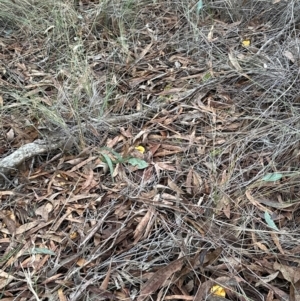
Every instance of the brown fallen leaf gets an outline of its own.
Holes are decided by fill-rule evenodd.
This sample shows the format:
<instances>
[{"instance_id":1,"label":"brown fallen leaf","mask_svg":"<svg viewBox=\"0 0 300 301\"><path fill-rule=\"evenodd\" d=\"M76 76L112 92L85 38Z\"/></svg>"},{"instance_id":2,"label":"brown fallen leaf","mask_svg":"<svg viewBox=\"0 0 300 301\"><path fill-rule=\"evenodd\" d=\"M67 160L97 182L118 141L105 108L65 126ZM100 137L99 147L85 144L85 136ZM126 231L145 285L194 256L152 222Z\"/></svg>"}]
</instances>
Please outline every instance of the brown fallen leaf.
<instances>
[{"instance_id":1,"label":"brown fallen leaf","mask_svg":"<svg viewBox=\"0 0 300 301\"><path fill-rule=\"evenodd\" d=\"M104 290L95 285L89 285L87 289L90 293L90 300L112 300L110 301L117 300L128 300L130 299L126 299L125 294L117 297L120 297L118 298L113 294L110 292Z\"/></svg>"},{"instance_id":2,"label":"brown fallen leaf","mask_svg":"<svg viewBox=\"0 0 300 301\"><path fill-rule=\"evenodd\" d=\"M27 231L35 227L41 223L41 221L37 220L36 221L30 222L22 225L16 230L16 234L22 234Z\"/></svg>"},{"instance_id":3,"label":"brown fallen leaf","mask_svg":"<svg viewBox=\"0 0 300 301\"><path fill-rule=\"evenodd\" d=\"M210 265L216 261L218 259L222 252L222 248L220 247L218 248L217 248L211 252L207 252L204 260L203 265L205 267Z\"/></svg>"},{"instance_id":4,"label":"brown fallen leaf","mask_svg":"<svg viewBox=\"0 0 300 301\"><path fill-rule=\"evenodd\" d=\"M7 215L0 211L0 219L2 219L6 226L10 234L12 235L16 233L16 225L15 221L7 216Z\"/></svg>"},{"instance_id":5,"label":"brown fallen leaf","mask_svg":"<svg viewBox=\"0 0 300 301\"><path fill-rule=\"evenodd\" d=\"M64 274L59 273L61 274L57 274L51 277L49 277L41 283L44 285L55 281L63 275Z\"/></svg>"},{"instance_id":6,"label":"brown fallen leaf","mask_svg":"<svg viewBox=\"0 0 300 301\"><path fill-rule=\"evenodd\" d=\"M222 286L228 294L228 291L226 288L230 287L232 292L236 292L234 288L241 282L245 282L242 278L238 277L232 277L222 276L215 279L210 279L206 281L200 285L195 296L193 300L196 301L205 301L203 300L212 301L224 301L229 299L213 295L211 288L215 285Z\"/></svg>"},{"instance_id":7,"label":"brown fallen leaf","mask_svg":"<svg viewBox=\"0 0 300 301\"><path fill-rule=\"evenodd\" d=\"M288 294L283 291L275 286L274 286L270 284L268 284L268 287L273 290L274 294L280 299L278 300L285 301L290 300Z\"/></svg>"},{"instance_id":8,"label":"brown fallen leaf","mask_svg":"<svg viewBox=\"0 0 300 301\"><path fill-rule=\"evenodd\" d=\"M157 170L163 170L176 171L176 168L172 165L168 164L164 162L156 162L154 165Z\"/></svg>"},{"instance_id":9,"label":"brown fallen leaf","mask_svg":"<svg viewBox=\"0 0 300 301\"><path fill-rule=\"evenodd\" d=\"M269 250L264 244L260 242L257 242L253 245L255 245L260 249L267 253L268 254L269 254Z\"/></svg>"},{"instance_id":10,"label":"brown fallen leaf","mask_svg":"<svg viewBox=\"0 0 300 301\"><path fill-rule=\"evenodd\" d=\"M228 52L228 57L230 61L233 66L237 71L241 71L243 70L240 65L236 57L231 51L229 54Z\"/></svg>"},{"instance_id":11,"label":"brown fallen leaf","mask_svg":"<svg viewBox=\"0 0 300 301\"><path fill-rule=\"evenodd\" d=\"M16 279L11 275L10 275L4 271L2 270L0 270L0 289L2 289L6 286L14 279Z\"/></svg>"},{"instance_id":12,"label":"brown fallen leaf","mask_svg":"<svg viewBox=\"0 0 300 301\"><path fill-rule=\"evenodd\" d=\"M36 209L35 214L38 215L42 216L42 217L46 222L48 221L49 213L51 213L53 210L54 206L49 202L47 202L47 203L43 205Z\"/></svg>"},{"instance_id":13,"label":"brown fallen leaf","mask_svg":"<svg viewBox=\"0 0 300 301\"><path fill-rule=\"evenodd\" d=\"M300 281L299 281L293 285L290 285L290 301L300 301Z\"/></svg>"},{"instance_id":14,"label":"brown fallen leaf","mask_svg":"<svg viewBox=\"0 0 300 301\"><path fill-rule=\"evenodd\" d=\"M134 244L138 243L138 242L141 238L143 234L143 232L147 225L150 219L153 217L155 209L152 205L148 210L144 217L142 218L140 222L137 226L134 232L134 237L135 239Z\"/></svg>"},{"instance_id":15,"label":"brown fallen leaf","mask_svg":"<svg viewBox=\"0 0 300 301\"><path fill-rule=\"evenodd\" d=\"M153 44L153 40L151 40L151 41L143 50L137 58L135 63L136 63L144 58L147 53L148 53L151 48Z\"/></svg>"},{"instance_id":16,"label":"brown fallen leaf","mask_svg":"<svg viewBox=\"0 0 300 301\"><path fill-rule=\"evenodd\" d=\"M203 283L199 286L195 296L193 300L194 301L200 301L207 300L208 295L210 295L210 289L213 285L215 283L211 280L209 280Z\"/></svg>"},{"instance_id":17,"label":"brown fallen leaf","mask_svg":"<svg viewBox=\"0 0 300 301\"><path fill-rule=\"evenodd\" d=\"M183 195L184 193L169 177L168 179L168 185L171 189L172 190L180 195Z\"/></svg>"},{"instance_id":18,"label":"brown fallen leaf","mask_svg":"<svg viewBox=\"0 0 300 301\"><path fill-rule=\"evenodd\" d=\"M274 292L271 290L269 290L266 300L267 301L273 301L274 297Z\"/></svg>"},{"instance_id":19,"label":"brown fallen leaf","mask_svg":"<svg viewBox=\"0 0 300 301\"><path fill-rule=\"evenodd\" d=\"M267 208L260 204L259 201L258 201L253 197L251 193L252 191L248 189L247 189L245 193L248 200L256 207L265 212L266 212L270 213L271 211Z\"/></svg>"},{"instance_id":20,"label":"brown fallen leaf","mask_svg":"<svg viewBox=\"0 0 300 301\"><path fill-rule=\"evenodd\" d=\"M199 257L201 256L202 248L199 248L199 249L196 253L193 258L187 259L188 263L181 269L179 273L176 274L176 278L179 279L183 279L187 278L185 276L192 271L194 271L200 263Z\"/></svg>"},{"instance_id":21,"label":"brown fallen leaf","mask_svg":"<svg viewBox=\"0 0 300 301\"><path fill-rule=\"evenodd\" d=\"M105 291L106 290L107 290L108 285L111 273L111 264L110 262L109 268L105 277L101 285L100 284L100 289Z\"/></svg>"},{"instance_id":22,"label":"brown fallen leaf","mask_svg":"<svg viewBox=\"0 0 300 301\"><path fill-rule=\"evenodd\" d=\"M178 271L182 268L185 259L186 258L182 257L170 263L168 266L160 268L142 287L140 294L137 300L138 301L142 301L144 300L150 295L157 291L171 275Z\"/></svg>"},{"instance_id":23,"label":"brown fallen leaf","mask_svg":"<svg viewBox=\"0 0 300 301\"><path fill-rule=\"evenodd\" d=\"M300 282L300 268L295 267L291 266L284 265L277 262L275 262L273 266L275 270L279 270L282 274L285 280L286 280L292 283L293 284L298 282L299 280Z\"/></svg>"},{"instance_id":24,"label":"brown fallen leaf","mask_svg":"<svg viewBox=\"0 0 300 301\"><path fill-rule=\"evenodd\" d=\"M60 288L57 293L58 293L59 301L67 301L67 299L64 293L62 292L64 291Z\"/></svg>"},{"instance_id":25,"label":"brown fallen leaf","mask_svg":"<svg viewBox=\"0 0 300 301\"><path fill-rule=\"evenodd\" d=\"M185 187L186 185L186 190L190 195L192 192L192 186L193 188L192 184L193 168L191 167L187 175L186 180Z\"/></svg>"},{"instance_id":26,"label":"brown fallen leaf","mask_svg":"<svg viewBox=\"0 0 300 301\"><path fill-rule=\"evenodd\" d=\"M154 157L163 157L179 153L183 152L183 150L171 150L161 149L163 150L156 152L158 153L155 153Z\"/></svg>"},{"instance_id":27,"label":"brown fallen leaf","mask_svg":"<svg viewBox=\"0 0 300 301\"><path fill-rule=\"evenodd\" d=\"M271 274L265 277L260 277L260 279L255 285L255 287L257 287L261 285L263 285L270 282L275 279L276 279L279 273L279 271L276 272Z\"/></svg>"},{"instance_id":28,"label":"brown fallen leaf","mask_svg":"<svg viewBox=\"0 0 300 301\"><path fill-rule=\"evenodd\" d=\"M279 251L282 255L285 255L284 251L281 246L280 241L277 234L275 233L270 233L273 240Z\"/></svg>"},{"instance_id":29,"label":"brown fallen leaf","mask_svg":"<svg viewBox=\"0 0 300 301\"><path fill-rule=\"evenodd\" d=\"M90 169L87 173L86 181L82 184L81 191L88 190L87 187L88 189L90 185L91 186L94 176L94 173L92 169Z\"/></svg>"}]
</instances>

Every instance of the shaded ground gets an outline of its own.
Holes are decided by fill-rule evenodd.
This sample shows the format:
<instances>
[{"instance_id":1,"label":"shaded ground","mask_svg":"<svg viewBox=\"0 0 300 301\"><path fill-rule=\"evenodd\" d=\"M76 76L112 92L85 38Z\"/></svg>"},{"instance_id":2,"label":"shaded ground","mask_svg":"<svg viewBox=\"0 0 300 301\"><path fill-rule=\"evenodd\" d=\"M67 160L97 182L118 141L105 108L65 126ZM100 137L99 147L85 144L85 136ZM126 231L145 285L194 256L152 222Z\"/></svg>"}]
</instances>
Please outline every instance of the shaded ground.
<instances>
[{"instance_id":1,"label":"shaded ground","mask_svg":"<svg viewBox=\"0 0 300 301\"><path fill-rule=\"evenodd\" d=\"M300 5L298 1L205 1L201 2L141 1L15 1L1 0L0 5L0 119L0 199L0 288L1 300L226 300L300 300L299 193L299 134L300 98L299 79ZM212 293L217 284L225 293ZM3 166L5 159L14 167ZM18 151L19 162L13 156Z\"/></svg>"}]
</instances>

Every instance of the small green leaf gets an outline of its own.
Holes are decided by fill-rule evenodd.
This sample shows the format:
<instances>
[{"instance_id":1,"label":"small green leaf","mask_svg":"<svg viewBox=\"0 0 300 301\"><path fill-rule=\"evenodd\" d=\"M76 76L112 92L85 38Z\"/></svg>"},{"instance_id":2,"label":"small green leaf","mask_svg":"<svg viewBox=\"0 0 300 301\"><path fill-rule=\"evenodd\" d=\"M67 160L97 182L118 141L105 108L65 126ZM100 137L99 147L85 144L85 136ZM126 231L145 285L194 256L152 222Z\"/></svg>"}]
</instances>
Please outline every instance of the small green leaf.
<instances>
[{"instance_id":1,"label":"small green leaf","mask_svg":"<svg viewBox=\"0 0 300 301\"><path fill-rule=\"evenodd\" d=\"M279 230L274 222L271 217L269 213L267 212L265 212L264 215L265 221L267 222L268 226L272 228L277 231L279 231Z\"/></svg>"},{"instance_id":2,"label":"small green leaf","mask_svg":"<svg viewBox=\"0 0 300 301\"><path fill-rule=\"evenodd\" d=\"M261 179L266 182L271 182L276 181L281 179L283 175L280 173L270 173L268 174L267 174Z\"/></svg>"},{"instance_id":3,"label":"small green leaf","mask_svg":"<svg viewBox=\"0 0 300 301\"><path fill-rule=\"evenodd\" d=\"M204 1L200 0L197 2L197 13L199 14L201 10L203 7L203 2Z\"/></svg>"},{"instance_id":4,"label":"small green leaf","mask_svg":"<svg viewBox=\"0 0 300 301\"><path fill-rule=\"evenodd\" d=\"M124 160L121 155L112 149L113 148L107 147L102 147L102 149L107 150L111 153L117 158L118 162L119 163L125 162L124 161Z\"/></svg>"},{"instance_id":5,"label":"small green leaf","mask_svg":"<svg viewBox=\"0 0 300 301\"><path fill-rule=\"evenodd\" d=\"M108 165L112 179L113 179L113 175L114 171L113 164L111 158L106 154L102 153L102 155Z\"/></svg>"},{"instance_id":6,"label":"small green leaf","mask_svg":"<svg viewBox=\"0 0 300 301\"><path fill-rule=\"evenodd\" d=\"M139 167L137 168L139 169L143 169L147 167L148 167L148 163L145 161L141 159L137 158L129 158L127 162L132 165L135 166Z\"/></svg>"},{"instance_id":7,"label":"small green leaf","mask_svg":"<svg viewBox=\"0 0 300 301\"><path fill-rule=\"evenodd\" d=\"M52 255L56 255L53 251L46 248L33 248L24 253L31 254L39 254Z\"/></svg>"},{"instance_id":8,"label":"small green leaf","mask_svg":"<svg viewBox=\"0 0 300 301\"><path fill-rule=\"evenodd\" d=\"M211 76L212 77L210 72L207 72L207 74L206 72L202 78L203 83L204 82L209 80L210 78L211 80Z\"/></svg>"}]
</instances>

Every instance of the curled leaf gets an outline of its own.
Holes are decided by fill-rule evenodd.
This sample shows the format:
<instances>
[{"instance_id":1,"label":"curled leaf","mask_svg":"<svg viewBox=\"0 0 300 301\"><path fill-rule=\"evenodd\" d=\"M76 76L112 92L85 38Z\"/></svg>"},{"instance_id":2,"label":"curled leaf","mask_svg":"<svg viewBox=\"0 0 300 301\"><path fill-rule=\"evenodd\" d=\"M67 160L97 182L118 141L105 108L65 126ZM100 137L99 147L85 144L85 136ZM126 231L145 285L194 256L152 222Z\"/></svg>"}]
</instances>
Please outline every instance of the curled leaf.
<instances>
[{"instance_id":1,"label":"curled leaf","mask_svg":"<svg viewBox=\"0 0 300 301\"><path fill-rule=\"evenodd\" d=\"M218 285L214 285L211 289L211 293L216 296L223 297L225 297L226 296L226 292L224 288Z\"/></svg>"},{"instance_id":2,"label":"curled leaf","mask_svg":"<svg viewBox=\"0 0 300 301\"><path fill-rule=\"evenodd\" d=\"M134 148L143 154L145 152L145 148L144 147L139 145L140 146L137 146Z\"/></svg>"},{"instance_id":3,"label":"curled leaf","mask_svg":"<svg viewBox=\"0 0 300 301\"><path fill-rule=\"evenodd\" d=\"M246 47L246 48L250 46L251 42L250 39L246 39L242 41L242 46Z\"/></svg>"}]
</instances>

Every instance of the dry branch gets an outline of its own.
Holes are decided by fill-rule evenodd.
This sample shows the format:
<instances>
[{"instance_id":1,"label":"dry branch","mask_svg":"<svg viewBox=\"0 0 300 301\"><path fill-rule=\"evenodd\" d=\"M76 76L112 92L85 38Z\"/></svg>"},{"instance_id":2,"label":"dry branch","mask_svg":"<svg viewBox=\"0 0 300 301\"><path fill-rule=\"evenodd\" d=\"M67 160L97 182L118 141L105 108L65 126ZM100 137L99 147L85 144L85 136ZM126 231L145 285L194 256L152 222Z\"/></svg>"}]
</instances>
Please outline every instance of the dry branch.
<instances>
[{"instance_id":1,"label":"dry branch","mask_svg":"<svg viewBox=\"0 0 300 301\"><path fill-rule=\"evenodd\" d=\"M8 174L16 170L19 165L26 160L31 158L37 155L43 154L48 152L54 150L61 148L66 143L65 139L54 141L49 141L49 142L42 140L37 140L31 143L24 145L14 152L0 161L0 173L4 174Z\"/></svg>"},{"instance_id":2,"label":"dry branch","mask_svg":"<svg viewBox=\"0 0 300 301\"><path fill-rule=\"evenodd\" d=\"M18 167L22 162L35 156L48 153L49 151L53 151L62 148L70 148L69 141L72 145L77 142L75 142L75 138L71 136L67 137L66 135L56 133L54 137L46 138L45 140L41 139L35 141L31 143L24 145L14 152L8 156L0 160L0 174L5 176L17 170ZM99 121L94 119L91 120L96 128L104 129L107 131L111 131L116 129L115 126L127 122L131 122L140 118L147 118L155 111L159 108L153 108L145 112L141 112L128 115L111 117L104 120L99 123ZM84 128L82 130L84 133L88 125L84 123L80 126ZM73 133L77 131L79 127L75 127L70 131ZM0 178L0 185L2 180ZM3 177L4 179L7 177Z\"/></svg>"}]
</instances>

